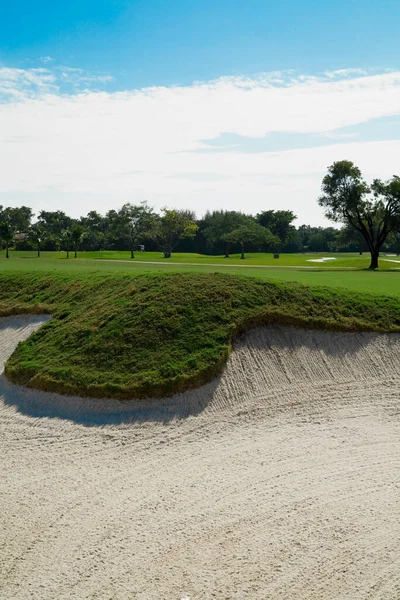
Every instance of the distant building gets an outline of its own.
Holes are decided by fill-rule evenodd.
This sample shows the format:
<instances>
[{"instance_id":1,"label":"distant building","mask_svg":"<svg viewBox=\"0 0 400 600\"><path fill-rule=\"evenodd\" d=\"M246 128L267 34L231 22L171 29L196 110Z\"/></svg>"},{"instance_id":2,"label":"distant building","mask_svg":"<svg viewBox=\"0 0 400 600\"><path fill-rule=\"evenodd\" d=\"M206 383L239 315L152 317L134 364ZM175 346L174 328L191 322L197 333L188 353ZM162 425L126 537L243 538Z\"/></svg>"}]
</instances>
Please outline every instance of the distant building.
<instances>
[{"instance_id":1,"label":"distant building","mask_svg":"<svg viewBox=\"0 0 400 600\"><path fill-rule=\"evenodd\" d=\"M14 240L15 242L20 241L24 241L28 238L28 234L23 232L18 232L14 234Z\"/></svg>"}]
</instances>

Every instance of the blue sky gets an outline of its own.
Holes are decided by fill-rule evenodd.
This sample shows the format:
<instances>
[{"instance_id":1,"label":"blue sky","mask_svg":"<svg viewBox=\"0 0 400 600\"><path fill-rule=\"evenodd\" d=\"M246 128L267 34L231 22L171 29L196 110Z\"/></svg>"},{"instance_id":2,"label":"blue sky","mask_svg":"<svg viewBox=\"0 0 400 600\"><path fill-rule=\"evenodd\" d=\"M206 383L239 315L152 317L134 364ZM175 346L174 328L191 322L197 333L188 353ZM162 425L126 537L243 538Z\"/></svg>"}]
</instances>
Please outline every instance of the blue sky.
<instances>
[{"instance_id":1,"label":"blue sky","mask_svg":"<svg viewBox=\"0 0 400 600\"><path fill-rule=\"evenodd\" d=\"M77 215L96 207L103 211L129 201L149 200L155 206L189 206L200 215L208 208L232 208L253 211L284 205L295 210L301 222L324 223L316 201L323 172L331 161L349 157L359 163L367 177L388 177L400 170L394 157L400 148L400 49L398 30L400 7L399 0L295 1L147 1L110 0L55 2L49 0L2 2L0 25L0 151L6 159L0 168L0 204L29 204L36 209L56 209L67 202L70 212Z\"/></svg>"},{"instance_id":2,"label":"blue sky","mask_svg":"<svg viewBox=\"0 0 400 600\"><path fill-rule=\"evenodd\" d=\"M307 74L352 67L381 69L399 67L400 51L398 26L400 19L400 2L396 0L314 0L273 2L266 0L180 0L142 0L138 1L116 0L71 0L67 2L3 0L2 17L0 24L0 60L9 66L22 67L35 63L39 57L52 56L56 62L73 67L110 74L115 78L110 90L153 85L189 84L196 80L207 80L230 75L253 75L261 72L291 69Z\"/></svg>"}]
</instances>

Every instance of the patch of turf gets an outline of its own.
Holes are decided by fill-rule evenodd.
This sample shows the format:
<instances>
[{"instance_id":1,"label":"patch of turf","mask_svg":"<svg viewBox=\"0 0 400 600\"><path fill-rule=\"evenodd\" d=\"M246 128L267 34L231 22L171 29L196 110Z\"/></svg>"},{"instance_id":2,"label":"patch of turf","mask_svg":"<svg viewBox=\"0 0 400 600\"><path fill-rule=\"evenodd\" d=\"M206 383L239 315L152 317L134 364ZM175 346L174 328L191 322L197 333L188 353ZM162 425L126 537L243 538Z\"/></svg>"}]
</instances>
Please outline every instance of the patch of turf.
<instances>
[{"instance_id":1,"label":"patch of turf","mask_svg":"<svg viewBox=\"0 0 400 600\"><path fill-rule=\"evenodd\" d=\"M400 331L400 299L304 285L223 274L175 273L129 275L98 273L37 272L27 273L8 272L0 275L0 315L24 312L47 312L53 314L53 319L43 326L25 342L19 345L6 365L6 374L12 381L48 391L97 397L127 398L169 395L205 383L221 370L229 355L232 336L254 325L274 323L332 330L355 331Z\"/></svg>"}]
</instances>

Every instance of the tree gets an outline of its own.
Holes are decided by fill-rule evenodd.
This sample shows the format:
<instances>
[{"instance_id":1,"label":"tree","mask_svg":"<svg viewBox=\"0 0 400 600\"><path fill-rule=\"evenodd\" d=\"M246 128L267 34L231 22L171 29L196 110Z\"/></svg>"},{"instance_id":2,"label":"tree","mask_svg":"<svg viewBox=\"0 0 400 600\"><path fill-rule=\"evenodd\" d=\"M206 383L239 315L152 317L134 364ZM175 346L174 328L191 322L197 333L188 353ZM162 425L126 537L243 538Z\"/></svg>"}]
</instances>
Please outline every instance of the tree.
<instances>
[{"instance_id":1,"label":"tree","mask_svg":"<svg viewBox=\"0 0 400 600\"><path fill-rule=\"evenodd\" d=\"M332 227L325 228L321 227L313 228L314 230L309 237L307 250L313 252L333 252L337 250L337 244L338 230Z\"/></svg>"},{"instance_id":2,"label":"tree","mask_svg":"<svg viewBox=\"0 0 400 600\"><path fill-rule=\"evenodd\" d=\"M139 242L147 235L150 235L150 232L153 225L155 216L152 208L148 206L146 202L142 202L140 206L135 206L129 203L123 205L119 212L118 210L116 221L122 235L128 242L131 254L131 259L134 259L134 251Z\"/></svg>"},{"instance_id":3,"label":"tree","mask_svg":"<svg viewBox=\"0 0 400 600\"><path fill-rule=\"evenodd\" d=\"M72 219L62 211L41 211L39 214L37 223L46 233L46 241L52 242L53 249L58 249L58 245L60 241L66 241L63 237L63 232L71 228L73 223Z\"/></svg>"},{"instance_id":4,"label":"tree","mask_svg":"<svg viewBox=\"0 0 400 600\"><path fill-rule=\"evenodd\" d=\"M24 206L19 207L8 207L2 210L0 206L0 211L8 219L10 223L14 228L16 232L28 232L33 215L31 208Z\"/></svg>"},{"instance_id":5,"label":"tree","mask_svg":"<svg viewBox=\"0 0 400 600\"><path fill-rule=\"evenodd\" d=\"M361 170L350 161L345 160L333 163L328 169L322 183L322 190L323 194L318 201L325 210L325 216L335 222L340 222L350 226L363 236L371 256L370 270L378 268L379 252L391 232L400 228L400 177L394 176L391 181L385 182L375 179L370 187L362 178Z\"/></svg>"},{"instance_id":6,"label":"tree","mask_svg":"<svg viewBox=\"0 0 400 600\"><path fill-rule=\"evenodd\" d=\"M225 241L239 243L241 247L241 259L245 259L245 245L250 243L251 244L262 245L266 244L271 245L279 244L279 238L275 236L266 228L254 222L250 224L241 226L224 236Z\"/></svg>"},{"instance_id":7,"label":"tree","mask_svg":"<svg viewBox=\"0 0 400 600\"><path fill-rule=\"evenodd\" d=\"M106 235L109 223L108 220L96 211L90 211L86 217L81 217L78 223L84 227L86 234L83 242L86 249L94 251L103 250L106 243Z\"/></svg>"},{"instance_id":8,"label":"tree","mask_svg":"<svg viewBox=\"0 0 400 600\"><path fill-rule=\"evenodd\" d=\"M269 229L271 233L279 239L279 243L275 249L279 251L282 246L286 245L295 232L295 228L292 224L293 221L297 219L293 212L289 210L268 210L257 214L256 219L259 224Z\"/></svg>"},{"instance_id":9,"label":"tree","mask_svg":"<svg viewBox=\"0 0 400 600\"><path fill-rule=\"evenodd\" d=\"M400 229L396 231L392 232L388 239L392 248L398 257L400 254Z\"/></svg>"},{"instance_id":10,"label":"tree","mask_svg":"<svg viewBox=\"0 0 400 600\"><path fill-rule=\"evenodd\" d=\"M28 231L33 214L31 209L25 206L19 207L8 207L4 208L0 205L0 239L4 244L6 251L6 258L9 258L9 247L14 241L15 235L18 231L23 233Z\"/></svg>"},{"instance_id":11,"label":"tree","mask_svg":"<svg viewBox=\"0 0 400 600\"><path fill-rule=\"evenodd\" d=\"M364 238L360 232L348 225L343 227L338 231L336 240L338 248L342 251L353 252L358 252L361 254L366 251L368 251L368 248L364 239Z\"/></svg>"},{"instance_id":12,"label":"tree","mask_svg":"<svg viewBox=\"0 0 400 600\"><path fill-rule=\"evenodd\" d=\"M7 216L0 214L0 240L4 243L6 252L6 258L9 259L9 247L13 242L16 231L16 227L12 224L11 219Z\"/></svg>"},{"instance_id":13,"label":"tree","mask_svg":"<svg viewBox=\"0 0 400 600\"><path fill-rule=\"evenodd\" d=\"M69 253L72 243L72 230L69 228L61 231L59 238L62 246L66 250L66 254L67 254L66 258L69 259Z\"/></svg>"},{"instance_id":14,"label":"tree","mask_svg":"<svg viewBox=\"0 0 400 600\"><path fill-rule=\"evenodd\" d=\"M72 246L74 250L74 258L77 258L77 252L85 234L85 230L84 227L78 224L76 224L72 227L71 232L71 238L70 236Z\"/></svg>"},{"instance_id":15,"label":"tree","mask_svg":"<svg viewBox=\"0 0 400 600\"><path fill-rule=\"evenodd\" d=\"M225 254L225 258L229 258L229 251L231 242L225 238L229 233L241 226L254 222L253 217L244 214L236 211L222 211L207 212L202 222L203 234L209 245L214 245L221 241L224 242Z\"/></svg>"},{"instance_id":16,"label":"tree","mask_svg":"<svg viewBox=\"0 0 400 600\"><path fill-rule=\"evenodd\" d=\"M173 250L181 239L194 237L198 228L197 224L194 221L195 217L191 211L170 209L164 208L162 211L163 215L155 220L152 234L160 249L163 253L165 258L170 258Z\"/></svg>"},{"instance_id":17,"label":"tree","mask_svg":"<svg viewBox=\"0 0 400 600\"><path fill-rule=\"evenodd\" d=\"M37 256L40 257L41 247L46 238L46 232L44 228L38 224L34 224L30 229L28 235L29 240L36 246L37 250Z\"/></svg>"}]
</instances>

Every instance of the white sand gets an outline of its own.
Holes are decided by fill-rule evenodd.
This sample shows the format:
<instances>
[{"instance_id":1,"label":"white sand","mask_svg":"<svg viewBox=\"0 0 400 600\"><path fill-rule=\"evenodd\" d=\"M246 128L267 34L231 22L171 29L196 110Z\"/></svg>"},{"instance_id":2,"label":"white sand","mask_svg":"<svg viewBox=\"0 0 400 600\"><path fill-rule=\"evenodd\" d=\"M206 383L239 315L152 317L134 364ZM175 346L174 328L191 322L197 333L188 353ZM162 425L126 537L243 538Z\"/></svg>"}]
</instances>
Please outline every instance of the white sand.
<instances>
[{"instance_id":1,"label":"white sand","mask_svg":"<svg viewBox=\"0 0 400 600\"><path fill-rule=\"evenodd\" d=\"M0 377L0 600L124 599L129 600L199 599L316 600L400 599L400 336L328 334L273 327L254 330L238 341L223 377L202 389L164 402L138 405L57 397L16 388ZM18 342L38 326L40 319L27 316L0 320L0 361L4 361Z\"/></svg>"},{"instance_id":2,"label":"white sand","mask_svg":"<svg viewBox=\"0 0 400 600\"><path fill-rule=\"evenodd\" d=\"M334 257L321 257L323 258L313 259L307 259L307 262L319 263L323 263L329 261L336 260L336 258Z\"/></svg>"}]
</instances>

